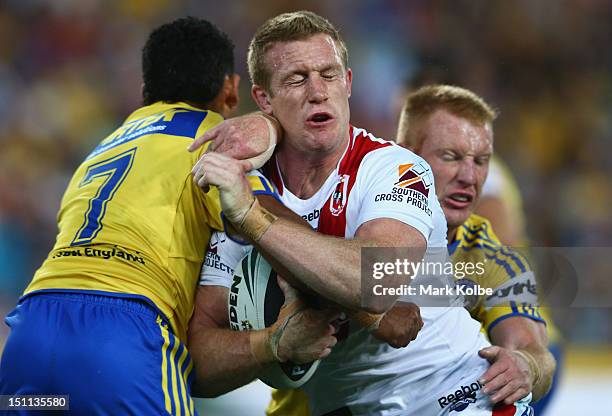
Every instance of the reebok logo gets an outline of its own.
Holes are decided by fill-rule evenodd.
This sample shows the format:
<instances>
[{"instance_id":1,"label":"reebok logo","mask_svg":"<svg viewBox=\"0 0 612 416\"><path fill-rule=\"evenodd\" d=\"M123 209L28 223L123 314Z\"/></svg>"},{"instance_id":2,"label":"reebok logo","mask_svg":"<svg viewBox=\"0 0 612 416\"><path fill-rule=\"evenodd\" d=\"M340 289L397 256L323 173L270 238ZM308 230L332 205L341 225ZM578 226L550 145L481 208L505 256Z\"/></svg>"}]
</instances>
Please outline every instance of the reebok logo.
<instances>
[{"instance_id":1,"label":"reebok logo","mask_svg":"<svg viewBox=\"0 0 612 416\"><path fill-rule=\"evenodd\" d=\"M320 214L321 210L319 209L315 209L315 210L307 214L303 215L302 216L303 219L309 222L311 222L320 217Z\"/></svg>"},{"instance_id":2,"label":"reebok logo","mask_svg":"<svg viewBox=\"0 0 612 416\"><path fill-rule=\"evenodd\" d=\"M476 402L476 392L483 387L477 380L469 385L461 385L459 389L442 397L438 398L438 403L441 409L443 409L449 406L450 411L455 411L460 412L466 409L471 404Z\"/></svg>"}]
</instances>

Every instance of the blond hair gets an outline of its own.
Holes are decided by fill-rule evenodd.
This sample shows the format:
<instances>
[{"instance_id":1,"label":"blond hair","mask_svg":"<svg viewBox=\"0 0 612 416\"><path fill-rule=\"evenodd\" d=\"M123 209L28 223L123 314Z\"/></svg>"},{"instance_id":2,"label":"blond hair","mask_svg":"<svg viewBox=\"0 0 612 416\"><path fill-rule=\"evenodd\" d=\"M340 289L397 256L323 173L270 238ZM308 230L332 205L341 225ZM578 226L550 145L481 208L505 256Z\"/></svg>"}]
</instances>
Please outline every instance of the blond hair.
<instances>
[{"instance_id":1,"label":"blond hair","mask_svg":"<svg viewBox=\"0 0 612 416\"><path fill-rule=\"evenodd\" d=\"M249 45L248 52L248 70L252 83L260 86L269 92L271 74L264 62L265 54L274 43L290 41L301 40L320 33L328 35L334 40L339 51L344 68L348 68L348 54L346 46L337 29L326 19L310 11L296 11L298 12L285 13L270 19L259 27Z\"/></svg>"},{"instance_id":2,"label":"blond hair","mask_svg":"<svg viewBox=\"0 0 612 416\"><path fill-rule=\"evenodd\" d=\"M401 111L396 140L401 144L414 149L420 145L421 138L417 138L415 126L439 109L444 109L455 115L483 125L492 123L497 116L497 112L480 97L467 89L450 85L430 85L422 87L413 93L409 94Z\"/></svg>"}]
</instances>

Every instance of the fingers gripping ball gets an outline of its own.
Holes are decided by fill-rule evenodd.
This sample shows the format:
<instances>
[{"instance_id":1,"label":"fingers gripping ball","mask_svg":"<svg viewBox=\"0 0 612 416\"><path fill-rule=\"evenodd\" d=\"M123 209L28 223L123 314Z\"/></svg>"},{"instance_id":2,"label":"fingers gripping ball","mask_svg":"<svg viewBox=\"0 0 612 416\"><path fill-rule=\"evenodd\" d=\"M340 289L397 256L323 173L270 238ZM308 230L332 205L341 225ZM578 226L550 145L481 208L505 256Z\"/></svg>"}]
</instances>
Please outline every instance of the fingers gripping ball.
<instances>
[{"instance_id":1,"label":"fingers gripping ball","mask_svg":"<svg viewBox=\"0 0 612 416\"><path fill-rule=\"evenodd\" d=\"M228 300L229 319L231 328L239 331L258 330L271 327L277 320L285 299L284 295L277 281L277 274L259 252L253 249L241 262L235 270ZM276 362L266 365L260 378L263 382L274 388L296 388L301 386L310 379L318 367L320 360L300 365L290 361L284 362Z\"/></svg>"}]
</instances>

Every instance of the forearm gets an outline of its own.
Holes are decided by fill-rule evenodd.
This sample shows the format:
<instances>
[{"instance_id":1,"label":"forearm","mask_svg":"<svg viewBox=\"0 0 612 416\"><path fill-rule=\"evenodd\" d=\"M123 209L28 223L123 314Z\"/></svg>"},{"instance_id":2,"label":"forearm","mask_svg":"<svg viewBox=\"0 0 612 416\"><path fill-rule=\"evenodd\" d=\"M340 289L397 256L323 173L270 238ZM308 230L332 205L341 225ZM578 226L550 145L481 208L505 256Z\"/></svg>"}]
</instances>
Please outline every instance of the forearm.
<instances>
[{"instance_id":1,"label":"forearm","mask_svg":"<svg viewBox=\"0 0 612 416\"><path fill-rule=\"evenodd\" d=\"M261 206L258 201L251 196L246 179L237 164L222 155L212 153L204 156L201 161L207 167L198 171L193 178L201 186L214 183L220 190L220 197L225 216L237 230L268 255L273 267L281 263L288 273L322 296L332 299L342 306L351 309L362 309L374 313L380 313L391 307L396 297L379 296L367 305L362 304L361 287L361 249L365 247L410 247L411 254L407 260L414 262L420 261L427 245L424 235L414 228L398 220L386 218L377 218L360 225L355 234L355 240L346 240L317 233L308 227L296 225L293 221L277 217ZM405 274L394 281L397 285L407 282L410 276ZM373 264L374 260L365 258L363 262ZM399 249L396 256L389 256L399 259L401 254ZM278 273L284 274L284 270L275 267Z\"/></svg>"},{"instance_id":2,"label":"forearm","mask_svg":"<svg viewBox=\"0 0 612 416\"><path fill-rule=\"evenodd\" d=\"M189 350L194 363L195 379L192 388L192 395L196 397L215 397L247 384L257 377L258 372L261 368L252 355L250 343L249 332L240 332L219 328L202 328L196 333L191 333L189 339Z\"/></svg>"},{"instance_id":3,"label":"forearm","mask_svg":"<svg viewBox=\"0 0 612 416\"><path fill-rule=\"evenodd\" d=\"M314 299L309 299L319 305L321 300L325 306L345 311L349 317L362 326L367 328L376 327L382 318L382 314L371 314L357 308L357 310L345 307L332 299L317 293L307 286L293 275L284 265L276 260L260 246L259 249L273 266L293 287L297 288L305 295L310 296L315 295ZM294 224L310 229L308 222L298 215L280 203L275 199L266 195L257 197L260 205L279 218L283 218Z\"/></svg>"},{"instance_id":4,"label":"forearm","mask_svg":"<svg viewBox=\"0 0 612 416\"><path fill-rule=\"evenodd\" d=\"M251 114L255 115L260 116L266 119L270 123L269 125L271 128L271 132L270 139L275 134L275 141L277 144L281 142L284 136L284 132L281 125L277 119L269 115L268 115L261 111L256 111Z\"/></svg>"},{"instance_id":5,"label":"forearm","mask_svg":"<svg viewBox=\"0 0 612 416\"><path fill-rule=\"evenodd\" d=\"M345 308L353 310L362 309L361 284L361 247L376 246L373 242L361 240L347 240L318 234L306 227L296 227L295 223L280 217L268 230L256 244L276 263L280 263L291 276L316 293L335 302ZM369 312L378 313L383 311L376 309L366 308Z\"/></svg>"}]
</instances>

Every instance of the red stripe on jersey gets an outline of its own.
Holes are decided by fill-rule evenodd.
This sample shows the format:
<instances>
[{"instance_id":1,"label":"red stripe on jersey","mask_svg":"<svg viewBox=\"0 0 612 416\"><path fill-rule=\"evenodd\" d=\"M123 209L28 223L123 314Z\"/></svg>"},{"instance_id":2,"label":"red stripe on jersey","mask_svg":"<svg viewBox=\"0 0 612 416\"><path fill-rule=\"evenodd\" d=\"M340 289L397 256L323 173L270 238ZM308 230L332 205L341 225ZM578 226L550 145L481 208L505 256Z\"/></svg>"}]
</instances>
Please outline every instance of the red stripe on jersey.
<instances>
[{"instance_id":1,"label":"red stripe on jersey","mask_svg":"<svg viewBox=\"0 0 612 416\"><path fill-rule=\"evenodd\" d=\"M516 412L516 407L513 405L502 405L501 407L498 405L493 409L492 416L514 416Z\"/></svg>"},{"instance_id":2,"label":"red stripe on jersey","mask_svg":"<svg viewBox=\"0 0 612 416\"><path fill-rule=\"evenodd\" d=\"M350 193L355 183L359 167L364 157L369 153L375 150L392 145L390 142L379 141L375 141L371 135L362 132L355 138L356 131L353 126L350 126L350 139L349 147L339 164L338 173L341 179L334 191L322 208L318 226L318 232L339 237L345 237L347 204Z\"/></svg>"}]
</instances>

